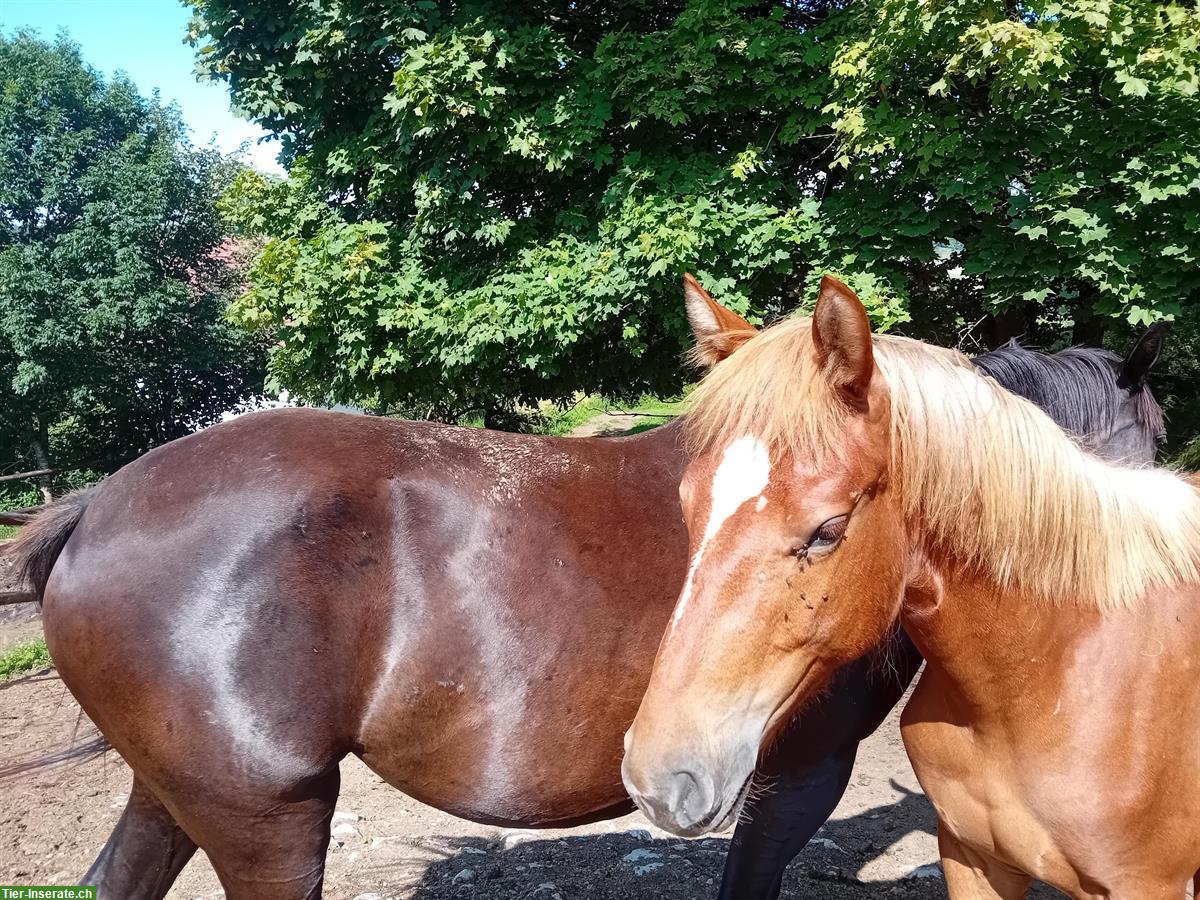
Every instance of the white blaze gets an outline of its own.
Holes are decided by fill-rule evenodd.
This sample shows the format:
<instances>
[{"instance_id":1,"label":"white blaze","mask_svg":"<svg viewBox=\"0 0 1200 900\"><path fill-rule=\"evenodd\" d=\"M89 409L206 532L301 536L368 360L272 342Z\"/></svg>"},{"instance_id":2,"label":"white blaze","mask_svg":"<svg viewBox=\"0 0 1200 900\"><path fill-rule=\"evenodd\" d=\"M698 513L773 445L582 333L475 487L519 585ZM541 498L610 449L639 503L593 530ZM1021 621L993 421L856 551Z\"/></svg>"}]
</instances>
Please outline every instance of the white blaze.
<instances>
[{"instance_id":1,"label":"white blaze","mask_svg":"<svg viewBox=\"0 0 1200 900\"><path fill-rule=\"evenodd\" d=\"M760 496L768 484L770 472L770 460L766 447L755 436L747 435L730 444L725 451L712 480L709 519L700 544L693 559L672 619L672 630L680 620L690 596L696 571L707 548L726 520L732 516L743 503ZM755 507L760 511L765 504L760 503Z\"/></svg>"}]
</instances>

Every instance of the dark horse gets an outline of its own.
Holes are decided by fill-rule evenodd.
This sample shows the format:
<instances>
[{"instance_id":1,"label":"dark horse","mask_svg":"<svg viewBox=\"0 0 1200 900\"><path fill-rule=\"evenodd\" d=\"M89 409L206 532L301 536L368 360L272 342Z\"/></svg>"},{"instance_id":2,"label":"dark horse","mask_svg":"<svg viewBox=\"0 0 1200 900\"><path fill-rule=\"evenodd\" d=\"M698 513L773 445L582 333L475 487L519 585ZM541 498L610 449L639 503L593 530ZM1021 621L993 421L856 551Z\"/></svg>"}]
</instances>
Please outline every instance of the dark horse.
<instances>
[{"instance_id":1,"label":"dark horse","mask_svg":"<svg viewBox=\"0 0 1200 900\"><path fill-rule=\"evenodd\" d=\"M676 425L618 439L555 439L296 409L245 416L157 448L92 490L68 497L28 528L18 551L43 604L46 639L64 683L135 774L128 805L85 880L108 898L161 898L199 845L207 852L229 898L319 897L341 759L352 752L390 783L425 803L478 822L558 827L616 816L632 808L620 780L621 737L634 717L687 566L688 542L676 490L686 461ZM826 699L804 715L762 765L775 786L734 836L721 896L762 898L776 895L784 867L832 811L847 784L857 745L895 704L920 662L905 643L893 652L895 671L867 659L847 667ZM1150 457L1162 424L1143 381L1161 340L1142 341L1125 363L1104 355L1094 371L1050 365L1040 379L1069 381L1078 395L1101 398L1104 413L1078 430L1097 449L1130 428ZM688 283L690 319L710 348L733 326L751 328ZM1027 352L1006 347L987 359L1007 358L1017 370Z\"/></svg>"}]
</instances>

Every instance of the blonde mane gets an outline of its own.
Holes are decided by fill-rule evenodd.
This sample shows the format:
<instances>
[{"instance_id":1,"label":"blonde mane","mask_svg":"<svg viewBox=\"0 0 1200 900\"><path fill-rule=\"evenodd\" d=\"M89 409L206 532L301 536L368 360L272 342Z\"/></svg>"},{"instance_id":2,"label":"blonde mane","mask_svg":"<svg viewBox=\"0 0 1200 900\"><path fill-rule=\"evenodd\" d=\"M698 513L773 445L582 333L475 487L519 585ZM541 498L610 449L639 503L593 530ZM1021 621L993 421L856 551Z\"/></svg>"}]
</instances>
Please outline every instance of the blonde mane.
<instances>
[{"instance_id":1,"label":"blonde mane","mask_svg":"<svg viewBox=\"0 0 1200 900\"><path fill-rule=\"evenodd\" d=\"M960 353L899 337L878 335L872 338L876 363L886 382L891 402L891 483L900 493L909 521L919 522L926 539L1008 587L1017 587L1053 602L1090 603L1104 609L1129 607L1155 588L1200 580L1200 499L1193 487L1169 470L1121 468L1086 453L1035 405L1007 391L975 369ZM774 455L797 454L818 464L838 451L848 411L826 383L817 365L810 319L789 319L762 332L713 369L693 394L685 428L693 452L724 445L748 433L760 438Z\"/></svg>"}]
</instances>

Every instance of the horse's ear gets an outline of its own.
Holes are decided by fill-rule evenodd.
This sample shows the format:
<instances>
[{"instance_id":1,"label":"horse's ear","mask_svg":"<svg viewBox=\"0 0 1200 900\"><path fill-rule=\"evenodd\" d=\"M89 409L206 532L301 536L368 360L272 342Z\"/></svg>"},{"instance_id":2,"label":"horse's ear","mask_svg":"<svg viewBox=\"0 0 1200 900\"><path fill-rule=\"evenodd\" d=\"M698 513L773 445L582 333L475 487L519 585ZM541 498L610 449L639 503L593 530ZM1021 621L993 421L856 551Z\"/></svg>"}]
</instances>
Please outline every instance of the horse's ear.
<instances>
[{"instance_id":1,"label":"horse's ear","mask_svg":"<svg viewBox=\"0 0 1200 900\"><path fill-rule=\"evenodd\" d=\"M1150 326L1137 341L1124 361L1117 385L1129 390L1138 390L1144 386L1146 378L1160 357L1171 324L1167 322L1157 322Z\"/></svg>"},{"instance_id":2,"label":"horse's ear","mask_svg":"<svg viewBox=\"0 0 1200 900\"><path fill-rule=\"evenodd\" d=\"M864 306L851 289L838 279L827 275L822 278L813 320L813 338L817 354L825 376L846 403L856 409L866 410L869 386L874 369L873 348L869 321Z\"/></svg>"},{"instance_id":3,"label":"horse's ear","mask_svg":"<svg viewBox=\"0 0 1200 900\"><path fill-rule=\"evenodd\" d=\"M699 284L691 274L686 273L683 280L687 316L697 343L692 353L693 360L703 367L711 367L730 355L758 331L753 326L739 315L716 302Z\"/></svg>"}]
</instances>

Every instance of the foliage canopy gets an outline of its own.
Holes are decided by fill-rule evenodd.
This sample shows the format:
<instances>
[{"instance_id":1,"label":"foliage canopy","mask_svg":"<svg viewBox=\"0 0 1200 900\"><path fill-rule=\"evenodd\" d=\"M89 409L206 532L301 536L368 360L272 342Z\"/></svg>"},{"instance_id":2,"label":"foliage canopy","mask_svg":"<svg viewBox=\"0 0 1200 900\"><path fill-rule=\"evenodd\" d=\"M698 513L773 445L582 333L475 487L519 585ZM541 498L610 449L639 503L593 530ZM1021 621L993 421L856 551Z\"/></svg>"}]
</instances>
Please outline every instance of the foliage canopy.
<instances>
[{"instance_id":1,"label":"foliage canopy","mask_svg":"<svg viewBox=\"0 0 1200 900\"><path fill-rule=\"evenodd\" d=\"M243 231L271 238L234 313L240 322L272 333L272 377L306 395L451 413L506 401L565 397L577 390L632 394L677 386L685 331L677 283L691 269L723 301L756 321L776 316L813 296L810 283L825 270L842 273L863 296L876 323L940 340L992 343L1014 331L1089 337L1176 313L1200 286L1200 15L1192 4L1146 0L945 0L616 2L448 2L368 0L329 4L258 0L192 0L200 70L230 83L236 102L279 136L294 177L283 184L244 174L225 198L225 212Z\"/></svg>"}]
</instances>

